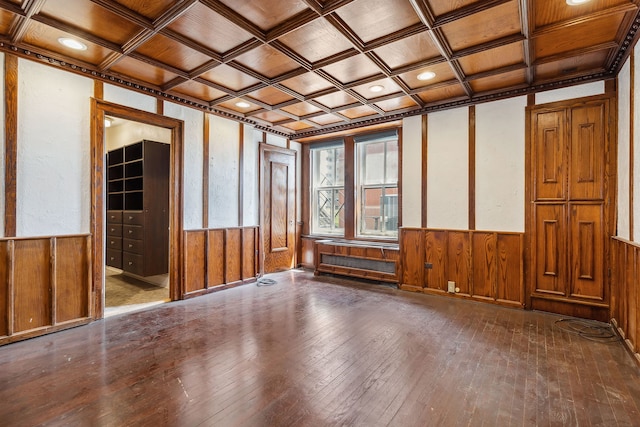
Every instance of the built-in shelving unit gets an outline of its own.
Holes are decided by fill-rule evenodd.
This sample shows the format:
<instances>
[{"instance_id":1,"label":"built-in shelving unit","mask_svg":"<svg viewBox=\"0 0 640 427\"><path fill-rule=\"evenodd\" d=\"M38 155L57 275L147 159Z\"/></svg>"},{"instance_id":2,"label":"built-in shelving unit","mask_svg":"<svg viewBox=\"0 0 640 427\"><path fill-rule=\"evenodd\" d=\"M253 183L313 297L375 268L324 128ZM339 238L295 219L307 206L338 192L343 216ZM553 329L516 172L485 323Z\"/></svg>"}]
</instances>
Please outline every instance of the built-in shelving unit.
<instances>
[{"instance_id":1,"label":"built-in shelving unit","mask_svg":"<svg viewBox=\"0 0 640 427\"><path fill-rule=\"evenodd\" d=\"M154 141L145 140L107 152L107 239L106 261L108 265L139 276L148 276L168 273L169 236L168 232L169 222L169 185L170 145Z\"/></svg>"}]
</instances>

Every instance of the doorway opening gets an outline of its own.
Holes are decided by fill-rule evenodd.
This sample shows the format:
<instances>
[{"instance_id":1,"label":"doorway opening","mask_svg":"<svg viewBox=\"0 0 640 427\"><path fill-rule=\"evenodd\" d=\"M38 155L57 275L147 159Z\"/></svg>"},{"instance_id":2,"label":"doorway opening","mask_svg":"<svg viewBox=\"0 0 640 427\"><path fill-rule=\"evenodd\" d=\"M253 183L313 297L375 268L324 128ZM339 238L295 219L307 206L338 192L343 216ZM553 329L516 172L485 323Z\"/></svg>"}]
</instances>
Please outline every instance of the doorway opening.
<instances>
[{"instance_id":1,"label":"doorway opening","mask_svg":"<svg viewBox=\"0 0 640 427\"><path fill-rule=\"evenodd\" d=\"M184 295L182 273L182 247L183 243L182 210L183 130L184 123L180 120L115 104L94 98L92 102L91 173L92 186L91 195L92 315L94 319L105 318L106 286L108 277L118 276L121 270L129 269L126 279L142 287L153 286L167 289L161 290L163 301L180 299ZM169 132L169 144L156 141L145 143L147 137L138 133L131 143L125 144L121 143L114 157L107 160L107 154L112 146L107 144L107 126L114 125L114 121L122 120L134 122L137 133L145 125L150 125L155 132L149 139L163 139L158 134ZM166 150L161 150L168 159L169 165L167 190L152 186L150 193L159 194L166 191L167 196L159 197L165 203L164 208L152 208L163 215L151 215L141 194L145 192L146 185L155 181L153 177L160 174L166 178L166 171L161 174L155 168L156 161L144 162L155 157L152 150L145 147L154 145L164 146ZM123 245L114 260L107 258L111 244L107 239L111 236L121 238L114 242L113 246ZM147 222L153 226L153 219L165 215L162 225L145 234ZM119 200L120 205L114 204L107 198L110 190L120 194L113 197ZM113 166L115 175L108 176L109 162ZM108 269L106 264L113 261L116 265ZM120 180L116 178L118 172L122 175ZM161 270L156 269L157 265L163 266ZM155 247L161 249L154 253ZM121 263L118 268L118 258Z\"/></svg>"},{"instance_id":2,"label":"doorway opening","mask_svg":"<svg viewBox=\"0 0 640 427\"><path fill-rule=\"evenodd\" d=\"M105 116L105 131L104 136L106 156L105 204L106 224L105 253L105 317L137 310L170 301L169 281L169 198L171 129L111 116Z\"/></svg>"}]
</instances>

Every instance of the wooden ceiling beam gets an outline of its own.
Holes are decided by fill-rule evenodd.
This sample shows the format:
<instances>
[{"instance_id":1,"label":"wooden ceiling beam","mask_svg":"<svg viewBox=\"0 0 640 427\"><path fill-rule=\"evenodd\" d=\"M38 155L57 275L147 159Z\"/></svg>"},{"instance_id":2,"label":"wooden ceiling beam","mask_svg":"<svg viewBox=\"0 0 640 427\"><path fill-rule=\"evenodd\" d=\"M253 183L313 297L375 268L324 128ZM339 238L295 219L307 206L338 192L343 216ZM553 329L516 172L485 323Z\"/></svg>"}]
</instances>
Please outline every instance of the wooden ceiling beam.
<instances>
[{"instance_id":1,"label":"wooden ceiling beam","mask_svg":"<svg viewBox=\"0 0 640 427\"><path fill-rule=\"evenodd\" d=\"M22 5L23 14L16 15L9 30L10 38L13 43L20 43L27 30L31 18L40 11L46 0L25 0Z\"/></svg>"},{"instance_id":2,"label":"wooden ceiling beam","mask_svg":"<svg viewBox=\"0 0 640 427\"><path fill-rule=\"evenodd\" d=\"M282 53L291 59L296 62L307 71L312 69L312 64L303 57L278 40L274 40L274 41L270 43L270 46Z\"/></svg>"},{"instance_id":3,"label":"wooden ceiling beam","mask_svg":"<svg viewBox=\"0 0 640 427\"><path fill-rule=\"evenodd\" d=\"M316 70L341 61L349 58L359 53L355 48L351 48L323 59L316 62L312 64L312 70Z\"/></svg>"},{"instance_id":4,"label":"wooden ceiling beam","mask_svg":"<svg viewBox=\"0 0 640 427\"><path fill-rule=\"evenodd\" d=\"M608 16L622 14L629 12L637 11L638 7L634 4L629 3L625 3L613 7L594 12L590 14L581 16L571 19L554 23L537 28L532 32L531 37L535 38L545 34L552 33L556 31L564 29L568 27L582 24L594 21Z\"/></svg>"},{"instance_id":5,"label":"wooden ceiling beam","mask_svg":"<svg viewBox=\"0 0 640 427\"><path fill-rule=\"evenodd\" d=\"M226 52L222 56L222 62L227 63L231 61L237 57L258 47L262 46L264 44L260 40L253 38L233 48Z\"/></svg>"},{"instance_id":6,"label":"wooden ceiling beam","mask_svg":"<svg viewBox=\"0 0 640 427\"><path fill-rule=\"evenodd\" d=\"M409 0L416 13L425 26L429 29L428 33L431 37L435 45L442 55L449 63L454 74L462 86L467 96L472 97L473 92L468 84L465 80L464 74L458 65L457 67L451 60L452 50L448 45L444 36L441 32L439 28L434 28L435 17L426 0Z\"/></svg>"},{"instance_id":7,"label":"wooden ceiling beam","mask_svg":"<svg viewBox=\"0 0 640 427\"><path fill-rule=\"evenodd\" d=\"M335 14L330 14L324 18L347 39L358 52L364 52L364 43L358 36L340 17Z\"/></svg>"},{"instance_id":8,"label":"wooden ceiling beam","mask_svg":"<svg viewBox=\"0 0 640 427\"><path fill-rule=\"evenodd\" d=\"M395 32L373 40L364 44L363 51L367 52L395 42L411 36L423 33L428 30L425 25L421 22L419 22L403 29Z\"/></svg>"},{"instance_id":9,"label":"wooden ceiling beam","mask_svg":"<svg viewBox=\"0 0 640 427\"><path fill-rule=\"evenodd\" d=\"M145 29L149 30L153 30L153 22L149 19L128 8L113 0L90 0L90 1L115 14Z\"/></svg>"},{"instance_id":10,"label":"wooden ceiling beam","mask_svg":"<svg viewBox=\"0 0 640 427\"><path fill-rule=\"evenodd\" d=\"M532 84L535 80L535 69L532 65L534 57L534 43L531 39L531 29L535 24L533 6L529 0L519 0L518 4L519 8L522 33L524 37L523 44L523 54L525 63L527 68L526 73L526 77L528 84Z\"/></svg>"},{"instance_id":11,"label":"wooden ceiling beam","mask_svg":"<svg viewBox=\"0 0 640 427\"><path fill-rule=\"evenodd\" d=\"M577 56L582 56L596 52L616 48L617 44L614 42L606 42L600 44L570 51L544 57L536 58L532 65L535 66L547 63L559 61L571 58Z\"/></svg>"},{"instance_id":12,"label":"wooden ceiling beam","mask_svg":"<svg viewBox=\"0 0 640 427\"><path fill-rule=\"evenodd\" d=\"M522 34L512 34L514 35L507 36L494 40L480 44L461 49L452 53L450 59L459 59L463 57L479 53L485 52L489 50L509 45L515 43L526 41L526 37Z\"/></svg>"},{"instance_id":13,"label":"wooden ceiling beam","mask_svg":"<svg viewBox=\"0 0 640 427\"><path fill-rule=\"evenodd\" d=\"M219 1L215 0L200 0L201 3L233 23L244 30L248 32L261 41L265 43L267 39L265 33L251 22L239 14L235 11Z\"/></svg>"},{"instance_id":14,"label":"wooden ceiling beam","mask_svg":"<svg viewBox=\"0 0 640 427\"><path fill-rule=\"evenodd\" d=\"M182 44L200 53L209 57L219 63L223 63L223 56L217 52L202 45L172 30L168 28L164 28L158 33L164 36Z\"/></svg>"},{"instance_id":15,"label":"wooden ceiling beam","mask_svg":"<svg viewBox=\"0 0 640 427\"><path fill-rule=\"evenodd\" d=\"M69 25L59 21L43 15L34 15L31 19L44 25L70 34L84 40L118 53L122 53L120 45L108 41L102 38L96 36L77 27Z\"/></svg>"},{"instance_id":16,"label":"wooden ceiling beam","mask_svg":"<svg viewBox=\"0 0 640 427\"><path fill-rule=\"evenodd\" d=\"M437 28L450 23L490 9L512 1L513 0L486 0L488 1L476 2L443 14L434 19L433 26L432 28Z\"/></svg>"},{"instance_id":17,"label":"wooden ceiling beam","mask_svg":"<svg viewBox=\"0 0 640 427\"><path fill-rule=\"evenodd\" d=\"M319 18L319 15L314 10L308 9L299 13L293 17L284 21L282 24L275 27L266 33L266 42L269 43L276 39L285 35Z\"/></svg>"},{"instance_id":18,"label":"wooden ceiling beam","mask_svg":"<svg viewBox=\"0 0 640 427\"><path fill-rule=\"evenodd\" d=\"M521 64L516 64L495 69L490 70L483 72L470 75L466 77L467 81L472 81L488 77L490 77L519 70L526 69L530 68L524 63L519 63Z\"/></svg>"},{"instance_id":19,"label":"wooden ceiling beam","mask_svg":"<svg viewBox=\"0 0 640 427\"><path fill-rule=\"evenodd\" d=\"M172 66L136 52L132 52L127 55L129 57L156 67L170 72L186 79L189 79L189 73Z\"/></svg>"}]
</instances>

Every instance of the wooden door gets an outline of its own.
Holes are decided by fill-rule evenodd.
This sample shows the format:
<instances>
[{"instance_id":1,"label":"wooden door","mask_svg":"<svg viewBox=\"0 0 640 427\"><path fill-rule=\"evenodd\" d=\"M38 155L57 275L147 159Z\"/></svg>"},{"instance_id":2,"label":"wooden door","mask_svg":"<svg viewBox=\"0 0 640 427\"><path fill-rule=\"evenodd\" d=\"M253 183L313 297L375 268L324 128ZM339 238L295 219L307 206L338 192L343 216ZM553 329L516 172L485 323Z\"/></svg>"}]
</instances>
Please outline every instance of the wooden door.
<instances>
[{"instance_id":1,"label":"wooden door","mask_svg":"<svg viewBox=\"0 0 640 427\"><path fill-rule=\"evenodd\" d=\"M268 273L291 269L294 265L295 241L296 190L295 183L296 173L295 168L296 160L294 151L279 149L273 147L261 146L261 161L262 215L261 213L263 250L264 257L263 272Z\"/></svg>"},{"instance_id":2,"label":"wooden door","mask_svg":"<svg viewBox=\"0 0 640 427\"><path fill-rule=\"evenodd\" d=\"M562 314L608 320L607 257L607 237L611 230L611 210L607 201L607 172L610 161L608 127L608 98L601 98L571 104L559 103L549 107L535 107L530 110L532 134L529 139L531 158L531 206L529 228L532 272L530 288L531 308L556 312Z\"/></svg>"}]
</instances>

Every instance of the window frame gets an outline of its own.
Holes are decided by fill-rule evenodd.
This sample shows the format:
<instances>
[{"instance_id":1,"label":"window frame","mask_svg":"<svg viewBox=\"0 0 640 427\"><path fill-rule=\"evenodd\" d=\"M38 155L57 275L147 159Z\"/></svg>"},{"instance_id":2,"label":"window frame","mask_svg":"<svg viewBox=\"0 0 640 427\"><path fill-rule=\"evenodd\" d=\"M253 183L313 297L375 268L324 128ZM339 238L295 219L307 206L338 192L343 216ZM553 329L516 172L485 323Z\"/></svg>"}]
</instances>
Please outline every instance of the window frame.
<instances>
[{"instance_id":1,"label":"window frame","mask_svg":"<svg viewBox=\"0 0 640 427\"><path fill-rule=\"evenodd\" d=\"M399 216L399 182L400 178L398 175L394 184L387 182L388 154L388 143L395 142L398 147L397 171L399 176L400 153L399 148L399 140L397 132L385 132L377 134L373 134L369 136L355 138L356 166L355 178L356 196L356 226L356 238L398 239L398 235L399 225L392 231L385 230L385 218L383 209L380 220L383 229L379 232L365 232L363 228L366 222L364 214L366 200L365 191L370 190L381 189L381 198L386 196L387 189L395 189L396 203L396 210ZM367 157L366 152L361 152L367 144L383 143L383 175L382 182L373 184L362 183L365 179L367 165L365 160Z\"/></svg>"},{"instance_id":2,"label":"window frame","mask_svg":"<svg viewBox=\"0 0 640 427\"><path fill-rule=\"evenodd\" d=\"M303 145L302 168L302 183L304 190L302 197L302 226L301 235L312 239L331 238L343 238L347 240L353 240L379 242L397 242L402 219L402 127L394 124L393 126L385 127L370 131L344 135L339 139L334 138L310 142L300 141ZM356 204L356 152L355 141L362 138L371 137L388 132L393 132L397 133L398 149L398 179L397 183L398 213L398 235L388 236L370 235L357 233L356 212L358 208ZM338 144L344 144L344 171L345 175L344 182L345 195L344 210L344 217L345 223L344 234L314 233L312 228L313 206L313 183L311 150Z\"/></svg>"},{"instance_id":3,"label":"window frame","mask_svg":"<svg viewBox=\"0 0 640 427\"><path fill-rule=\"evenodd\" d=\"M314 157L317 152L330 149L334 150L345 149L343 141L339 140L312 147L310 150L310 167L309 171L310 175L310 215L309 219L312 235L343 236L345 233L345 228L334 228L332 225L331 230L337 230L334 232L317 229L318 216L318 194L322 191L331 191L334 198L336 191L343 190L343 196L346 202L345 185L345 176L343 175L342 185L335 185L315 186L315 178L316 172L314 169L316 163ZM337 171L337 156L334 156L333 165L334 175ZM331 205L331 217L335 219L335 207L333 203ZM343 210L345 202L343 205Z\"/></svg>"}]
</instances>

